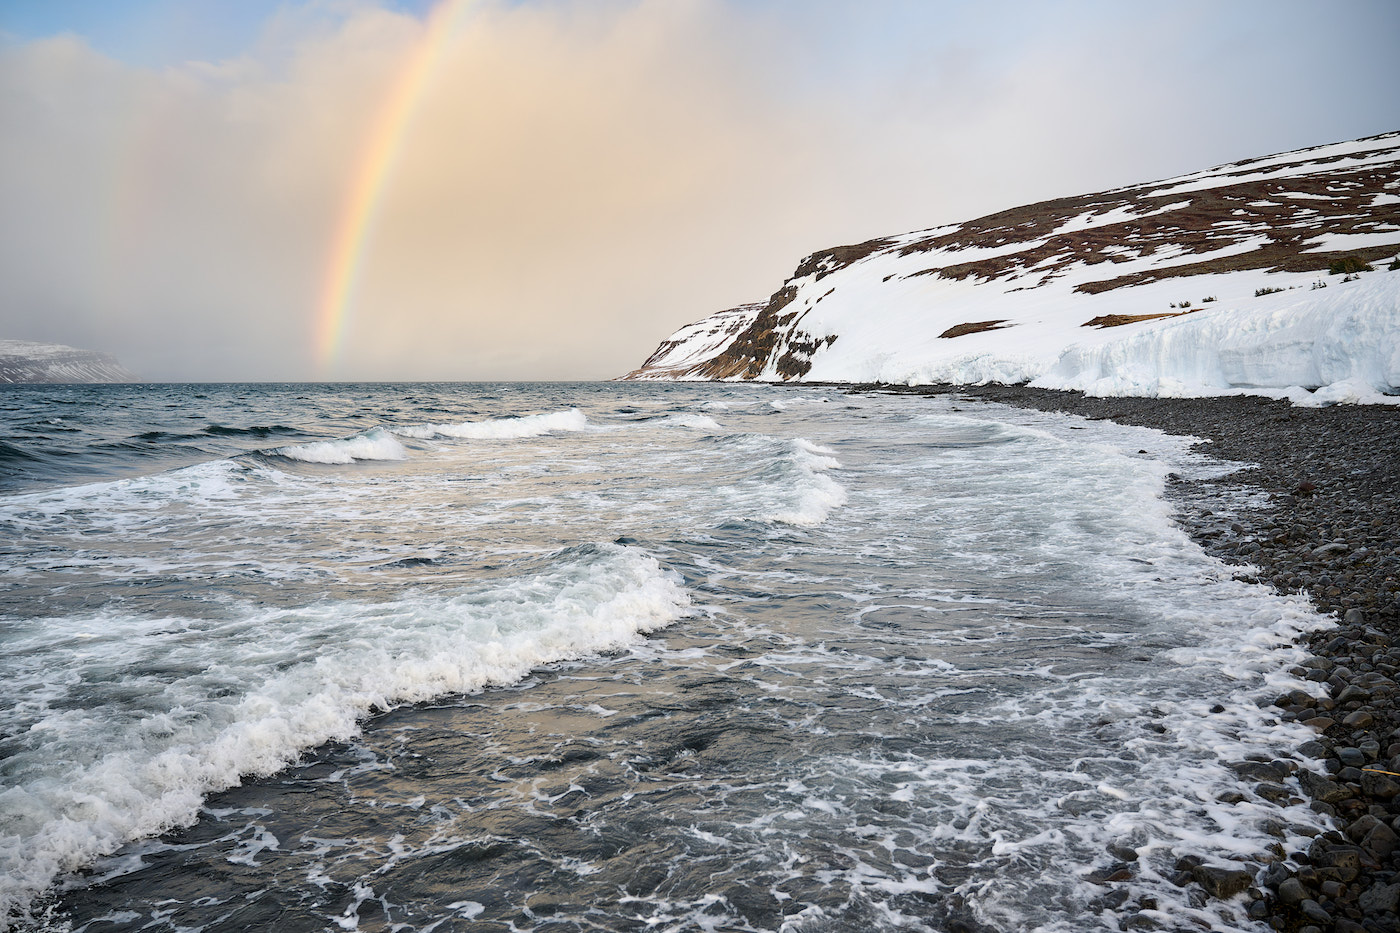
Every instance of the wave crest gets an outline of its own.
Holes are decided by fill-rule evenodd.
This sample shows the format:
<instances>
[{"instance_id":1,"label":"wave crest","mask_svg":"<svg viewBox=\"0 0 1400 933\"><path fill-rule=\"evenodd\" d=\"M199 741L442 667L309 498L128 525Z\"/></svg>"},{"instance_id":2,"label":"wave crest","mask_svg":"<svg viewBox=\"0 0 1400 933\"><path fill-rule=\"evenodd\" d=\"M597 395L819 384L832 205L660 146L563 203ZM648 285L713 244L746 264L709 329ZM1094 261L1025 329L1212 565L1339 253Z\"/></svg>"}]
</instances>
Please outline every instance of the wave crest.
<instances>
[{"instance_id":1,"label":"wave crest","mask_svg":"<svg viewBox=\"0 0 1400 933\"><path fill-rule=\"evenodd\" d=\"M840 463L831 455L835 452L799 437L792 442L792 451L786 462L794 475L791 490L792 496L787 508L765 515L767 521L799 526L813 526L825 522L831 511L845 504L848 498L846 488L825 472L840 467Z\"/></svg>"},{"instance_id":2,"label":"wave crest","mask_svg":"<svg viewBox=\"0 0 1400 933\"><path fill-rule=\"evenodd\" d=\"M359 460L402 460L408 457L402 444L389 432L382 428L375 428L362 434L336 440L273 448L263 453L303 462L323 464L349 464Z\"/></svg>"},{"instance_id":3,"label":"wave crest","mask_svg":"<svg viewBox=\"0 0 1400 933\"><path fill-rule=\"evenodd\" d=\"M476 439L513 439L533 437L559 432L577 432L585 430L588 424L586 416L577 408L561 411L454 424L434 424L412 425L395 428L394 433L404 436L421 439L443 438Z\"/></svg>"},{"instance_id":4,"label":"wave crest","mask_svg":"<svg viewBox=\"0 0 1400 933\"><path fill-rule=\"evenodd\" d=\"M607 544L565 549L535 573L457 593L408 593L388 602L329 601L299 609L250 608L237 620L217 622L115 613L44 620L43 625L18 623L16 638L42 662L0 689L0 723L10 735L45 735L43 745L16 749L10 765L18 782L0 794L0 929L27 911L34 897L57 878L120 848L125 842L193 822L206 794L237 785L243 776L273 774L308 748L357 735L360 721L377 708L514 683L539 666L619 648L682 617L690 603L679 577L636 548ZM150 691L171 696L175 711L151 712L129 701ZM96 708L74 690L105 689L114 699ZM73 681L55 681L46 670L77 669ZM207 638L209 627L221 627L220 639Z\"/></svg>"},{"instance_id":5,"label":"wave crest","mask_svg":"<svg viewBox=\"0 0 1400 933\"><path fill-rule=\"evenodd\" d=\"M691 413L670 414L666 419L666 423L679 427L717 432L723 430L720 424L707 415Z\"/></svg>"}]
</instances>

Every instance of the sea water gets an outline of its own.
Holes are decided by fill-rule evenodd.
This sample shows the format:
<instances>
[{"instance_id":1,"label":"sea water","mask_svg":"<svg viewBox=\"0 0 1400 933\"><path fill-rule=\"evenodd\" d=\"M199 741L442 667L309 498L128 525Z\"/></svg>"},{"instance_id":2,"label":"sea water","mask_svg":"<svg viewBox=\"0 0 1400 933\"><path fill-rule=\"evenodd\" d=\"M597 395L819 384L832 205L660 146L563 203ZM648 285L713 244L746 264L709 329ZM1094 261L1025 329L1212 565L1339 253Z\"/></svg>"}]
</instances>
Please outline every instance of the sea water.
<instances>
[{"instance_id":1,"label":"sea water","mask_svg":"<svg viewBox=\"0 0 1400 933\"><path fill-rule=\"evenodd\" d=\"M606 384L7 387L0 406L0 928L98 930L652 931L1111 930L1138 914L1171 929L1253 929L1241 906L1171 883L1179 856L1253 868L1318 824L1301 800L1265 801L1227 765L1282 754L1306 737L1258 703L1289 688L1316 689L1289 677L1296 633L1325 624L1304 602L1247 582L1197 548L1173 522L1165 477L1223 472L1180 437L967 401L766 386Z\"/></svg>"}]
</instances>

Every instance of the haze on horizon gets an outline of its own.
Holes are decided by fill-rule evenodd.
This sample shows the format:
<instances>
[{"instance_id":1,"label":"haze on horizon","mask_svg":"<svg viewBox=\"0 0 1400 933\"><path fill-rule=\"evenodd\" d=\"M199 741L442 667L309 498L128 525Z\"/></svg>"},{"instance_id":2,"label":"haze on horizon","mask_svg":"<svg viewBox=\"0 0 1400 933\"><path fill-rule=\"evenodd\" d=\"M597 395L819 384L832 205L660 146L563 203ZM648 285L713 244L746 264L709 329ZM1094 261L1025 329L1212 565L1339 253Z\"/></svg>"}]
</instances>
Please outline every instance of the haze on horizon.
<instances>
[{"instance_id":1,"label":"haze on horizon","mask_svg":"<svg viewBox=\"0 0 1400 933\"><path fill-rule=\"evenodd\" d=\"M6 0L0 21L0 338L53 342L114 353L131 370L154 380L458 380L611 378L637 365L672 329L723 308L768 297L804 254L817 249L969 218L1002 208L1188 172L1226 161L1400 129L1400 7L1389 0L1107 3L778 0L458 0L462 11L416 95L373 204L345 310L341 350L332 361L317 358L317 316L347 204L386 103L430 33L431 0L129 0Z\"/></svg>"}]
</instances>

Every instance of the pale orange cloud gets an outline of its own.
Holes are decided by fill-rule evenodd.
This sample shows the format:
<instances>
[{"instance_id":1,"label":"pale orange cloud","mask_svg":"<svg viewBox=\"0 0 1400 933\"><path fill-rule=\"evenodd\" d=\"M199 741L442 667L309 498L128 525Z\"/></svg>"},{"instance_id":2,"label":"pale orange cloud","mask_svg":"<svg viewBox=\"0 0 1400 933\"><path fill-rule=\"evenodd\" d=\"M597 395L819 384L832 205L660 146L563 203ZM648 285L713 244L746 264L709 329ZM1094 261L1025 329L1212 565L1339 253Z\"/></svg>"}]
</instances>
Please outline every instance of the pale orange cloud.
<instances>
[{"instance_id":1,"label":"pale orange cloud","mask_svg":"<svg viewBox=\"0 0 1400 933\"><path fill-rule=\"evenodd\" d=\"M1011 54L995 54L956 35L905 33L894 52L868 46L881 27L896 31L921 5L795 3L734 3L721 0L479 0L468 8L415 104L368 230L334 375L359 379L607 378L630 369L675 327L722 307L767 297L805 252L1048 197L1170 174L1252 154L1263 132L1238 118L1239 101L1219 101L1218 75L1240 70L1202 57L1164 82L1161 65L1184 35L1144 30L1129 46L1107 26L1070 25ZM162 379L291 379L316 377L316 315L346 197L386 95L425 37L423 21L367 5L337 20L292 10L268 25L265 40L239 60L144 71L103 57L72 37L0 46L0 337L68 342L116 352L132 368ZM1300 131L1275 148L1327 141ZM875 23L859 42L846 34L858 23Z\"/></svg>"}]
</instances>

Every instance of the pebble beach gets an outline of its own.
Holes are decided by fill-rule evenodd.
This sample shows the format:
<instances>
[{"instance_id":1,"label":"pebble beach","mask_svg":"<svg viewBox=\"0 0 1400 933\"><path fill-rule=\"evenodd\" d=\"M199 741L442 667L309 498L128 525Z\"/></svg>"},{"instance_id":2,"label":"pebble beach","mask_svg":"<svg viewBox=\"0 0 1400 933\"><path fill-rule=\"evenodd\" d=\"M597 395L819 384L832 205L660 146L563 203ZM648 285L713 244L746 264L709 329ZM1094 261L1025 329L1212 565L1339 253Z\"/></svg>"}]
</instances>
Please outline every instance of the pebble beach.
<instances>
[{"instance_id":1,"label":"pebble beach","mask_svg":"<svg viewBox=\"0 0 1400 933\"><path fill-rule=\"evenodd\" d=\"M1316 834L1307 849L1278 850L1278 859L1232 872L1209 868L1187 853L1178 862L1177 884L1200 887L1206 896L1240 898L1249 917L1286 933L1390 933L1400 928L1400 674L1400 406L1293 407L1285 402L1242 396L1192 399L1092 398L1076 393L1016 386L957 386L879 387L881 391L934 395L954 394L1028 408L1110 420L1202 439L1198 449L1219 460L1238 463L1239 470L1206 482L1171 478L1168 490L1182 524L1205 550L1239 569L1241 575L1287 592L1304 592L1320 611L1336 616L1337 626L1309 635L1307 659L1290 673L1327 687L1322 697L1297 689L1272 700L1277 717L1309 724L1316 737L1300 746L1291 757L1267 761L1241 761L1232 766L1267 800L1302 795L1314 810L1329 817L1335 828ZM1223 497L1252 494L1250 508L1219 514ZM1159 929L1157 922L1142 916L1141 929Z\"/></svg>"}]
</instances>

